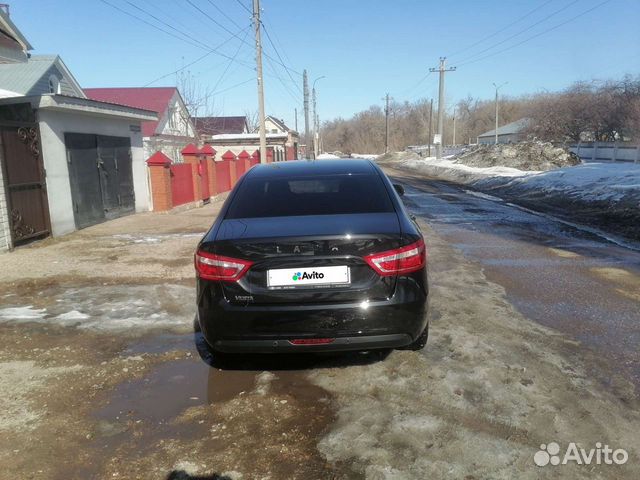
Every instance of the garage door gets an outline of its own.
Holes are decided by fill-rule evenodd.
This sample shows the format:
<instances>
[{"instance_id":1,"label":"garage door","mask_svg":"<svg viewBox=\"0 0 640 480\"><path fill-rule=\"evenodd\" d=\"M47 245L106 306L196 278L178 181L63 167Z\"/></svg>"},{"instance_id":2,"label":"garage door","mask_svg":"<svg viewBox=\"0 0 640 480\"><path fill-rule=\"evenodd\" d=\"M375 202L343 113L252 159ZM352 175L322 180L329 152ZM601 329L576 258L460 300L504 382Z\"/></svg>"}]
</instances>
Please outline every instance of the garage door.
<instances>
[{"instance_id":1,"label":"garage door","mask_svg":"<svg viewBox=\"0 0 640 480\"><path fill-rule=\"evenodd\" d=\"M118 137L70 133L65 133L65 139L75 222L79 229L133 212L135 208L131 159L130 139L126 137Z\"/></svg>"}]
</instances>

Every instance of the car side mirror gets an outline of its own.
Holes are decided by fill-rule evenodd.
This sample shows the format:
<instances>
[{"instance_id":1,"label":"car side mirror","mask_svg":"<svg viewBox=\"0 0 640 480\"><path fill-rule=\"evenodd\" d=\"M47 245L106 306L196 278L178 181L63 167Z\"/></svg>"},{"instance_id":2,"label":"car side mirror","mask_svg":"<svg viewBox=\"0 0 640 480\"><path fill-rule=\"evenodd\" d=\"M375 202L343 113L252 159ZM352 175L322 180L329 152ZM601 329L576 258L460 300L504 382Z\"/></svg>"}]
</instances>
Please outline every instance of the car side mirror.
<instances>
[{"instance_id":1,"label":"car side mirror","mask_svg":"<svg viewBox=\"0 0 640 480\"><path fill-rule=\"evenodd\" d=\"M403 196L405 194L405 190L403 186L399 184L393 184L394 189L395 189L399 196Z\"/></svg>"}]
</instances>

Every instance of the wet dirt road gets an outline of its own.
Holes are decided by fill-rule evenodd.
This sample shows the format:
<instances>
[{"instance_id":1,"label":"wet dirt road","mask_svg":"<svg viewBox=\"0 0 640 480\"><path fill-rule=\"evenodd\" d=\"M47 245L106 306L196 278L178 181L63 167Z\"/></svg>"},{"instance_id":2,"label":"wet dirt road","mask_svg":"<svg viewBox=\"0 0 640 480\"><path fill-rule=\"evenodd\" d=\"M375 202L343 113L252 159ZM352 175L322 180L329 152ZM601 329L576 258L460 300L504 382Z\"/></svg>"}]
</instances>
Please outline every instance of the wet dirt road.
<instances>
[{"instance_id":1,"label":"wet dirt road","mask_svg":"<svg viewBox=\"0 0 640 480\"><path fill-rule=\"evenodd\" d=\"M391 170L395 180L407 186L405 203L413 214L423 219L466 257L479 263L488 279L504 287L509 301L528 318L569 335L601 356L610 369L624 371L640 389L640 257L640 244L619 244L589 230L507 203L500 199L469 190L454 184ZM602 372L594 370L593 374L602 376Z\"/></svg>"},{"instance_id":2,"label":"wet dirt road","mask_svg":"<svg viewBox=\"0 0 640 480\"><path fill-rule=\"evenodd\" d=\"M407 204L417 215L428 242L431 286L429 343L423 352L360 353L338 356L246 356L222 365L202 348L202 339L194 330L192 253L199 236L210 224L220 205L169 215L139 215L116 220L0 257L0 394L0 479L219 479L299 479L548 478L640 478L640 403L630 375L634 372L632 344L616 332L616 328L630 328L626 336L638 335L628 320L634 298L635 254L568 231L544 219L527 219L525 214L441 184L408 178ZM563 445L573 441L591 449L597 442L628 450L630 460L624 465L537 467L532 458L541 445L553 441ZM578 287L580 278L616 293L618 302L590 306L607 310L616 321L604 340L594 334L595 322L580 324L562 306L589 313L588 302L598 294ZM625 370L605 361L601 352L618 337L622 345L605 357L630 362ZM542 271L561 268L565 276L548 274L555 282L546 294ZM560 300L562 291L571 292L571 299Z\"/></svg>"}]
</instances>

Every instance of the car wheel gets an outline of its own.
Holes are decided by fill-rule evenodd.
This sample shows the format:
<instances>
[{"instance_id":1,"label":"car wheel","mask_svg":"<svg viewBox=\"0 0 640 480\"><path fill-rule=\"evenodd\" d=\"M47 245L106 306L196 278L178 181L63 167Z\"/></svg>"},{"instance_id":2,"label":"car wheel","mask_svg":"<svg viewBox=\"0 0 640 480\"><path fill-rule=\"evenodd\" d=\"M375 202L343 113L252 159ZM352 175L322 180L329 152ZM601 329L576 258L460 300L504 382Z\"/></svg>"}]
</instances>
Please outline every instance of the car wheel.
<instances>
[{"instance_id":1,"label":"car wheel","mask_svg":"<svg viewBox=\"0 0 640 480\"><path fill-rule=\"evenodd\" d=\"M429 324L427 323L426 327L420 335L410 344L404 347L399 348L402 350L418 351L423 349L427 343L429 331Z\"/></svg>"}]
</instances>

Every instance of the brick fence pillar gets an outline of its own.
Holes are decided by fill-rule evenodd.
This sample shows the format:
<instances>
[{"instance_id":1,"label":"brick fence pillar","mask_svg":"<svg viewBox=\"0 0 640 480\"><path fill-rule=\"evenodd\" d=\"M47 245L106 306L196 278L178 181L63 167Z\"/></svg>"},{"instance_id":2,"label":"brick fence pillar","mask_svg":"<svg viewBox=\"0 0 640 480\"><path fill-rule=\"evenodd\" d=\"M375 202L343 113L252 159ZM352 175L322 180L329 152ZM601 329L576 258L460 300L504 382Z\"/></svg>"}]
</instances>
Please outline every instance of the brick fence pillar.
<instances>
[{"instance_id":1,"label":"brick fence pillar","mask_svg":"<svg viewBox=\"0 0 640 480\"><path fill-rule=\"evenodd\" d=\"M211 197L217 196L217 184L216 171L215 160L216 150L208 144L204 145L200 151L204 156L207 163L208 171L208 178L209 192Z\"/></svg>"},{"instance_id":2,"label":"brick fence pillar","mask_svg":"<svg viewBox=\"0 0 640 480\"><path fill-rule=\"evenodd\" d=\"M228 149L222 156L222 160L229 162L230 168L229 167L230 175L230 185L232 189L237 181L236 168L235 164L236 160L236 155Z\"/></svg>"},{"instance_id":3,"label":"brick fence pillar","mask_svg":"<svg viewBox=\"0 0 640 480\"><path fill-rule=\"evenodd\" d=\"M170 167L172 162L171 159L161 152L157 152L146 161L149 169L151 191L152 197L153 211L167 211L173 208Z\"/></svg>"},{"instance_id":4,"label":"brick fence pillar","mask_svg":"<svg viewBox=\"0 0 640 480\"><path fill-rule=\"evenodd\" d=\"M202 205L202 192L201 175L199 166L200 160L200 150L193 144L188 144L181 152L183 158L183 162L191 165L192 170L192 174L194 198L194 202L199 205Z\"/></svg>"}]
</instances>

